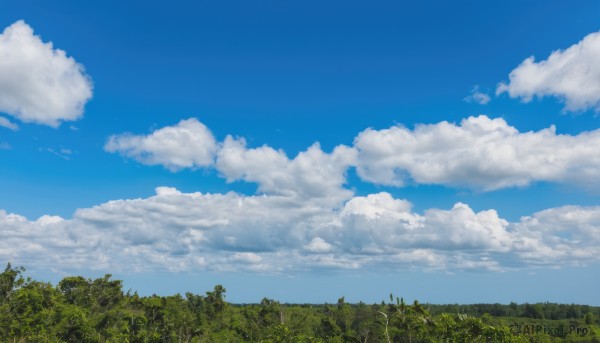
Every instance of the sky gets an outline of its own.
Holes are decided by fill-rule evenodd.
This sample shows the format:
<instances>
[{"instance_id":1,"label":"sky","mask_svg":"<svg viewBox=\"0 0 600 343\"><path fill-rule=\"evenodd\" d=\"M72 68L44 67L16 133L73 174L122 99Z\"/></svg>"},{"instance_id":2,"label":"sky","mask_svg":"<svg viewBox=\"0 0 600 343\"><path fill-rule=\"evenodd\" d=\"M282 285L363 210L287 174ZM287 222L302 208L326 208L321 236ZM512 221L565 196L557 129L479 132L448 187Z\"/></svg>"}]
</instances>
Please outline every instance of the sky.
<instances>
[{"instance_id":1,"label":"sky","mask_svg":"<svg viewBox=\"0 0 600 343\"><path fill-rule=\"evenodd\" d=\"M240 303L260 302L263 297L294 303L332 303L344 295L347 301L381 302L392 294L431 303L561 302L600 305L600 180L600 3L596 1L369 1L172 1L23 1L3 3L0 13L0 262L23 266L32 278L53 282L71 274L94 278L109 273L140 294L202 293L221 283L227 290L227 300Z\"/></svg>"}]
</instances>

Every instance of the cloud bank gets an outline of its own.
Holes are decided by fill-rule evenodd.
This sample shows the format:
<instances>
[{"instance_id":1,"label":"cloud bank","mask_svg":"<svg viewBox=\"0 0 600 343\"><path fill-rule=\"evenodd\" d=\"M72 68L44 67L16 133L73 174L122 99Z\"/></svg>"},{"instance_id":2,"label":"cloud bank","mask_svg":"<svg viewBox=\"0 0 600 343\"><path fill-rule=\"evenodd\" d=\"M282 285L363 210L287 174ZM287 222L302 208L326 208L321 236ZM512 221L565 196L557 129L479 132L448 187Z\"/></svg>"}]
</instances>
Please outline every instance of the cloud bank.
<instances>
[{"instance_id":1,"label":"cloud bank","mask_svg":"<svg viewBox=\"0 0 600 343\"><path fill-rule=\"evenodd\" d=\"M511 98L520 98L527 103L534 97L554 96L565 102L565 111L582 111L594 108L596 112L600 111L600 31L588 35L581 41L564 50L556 50L545 60L536 63L533 56L526 59L509 74L509 83L500 83L497 88L496 94L508 93Z\"/></svg>"},{"instance_id":2,"label":"cloud bank","mask_svg":"<svg viewBox=\"0 0 600 343\"><path fill-rule=\"evenodd\" d=\"M194 118L182 121L177 125L161 128L148 135L119 135L110 137L105 146L106 151L115 152L148 165L161 165L172 171L187 168L212 167L229 182L240 180L257 183L261 192L265 193L315 198L332 198L335 202L349 198L351 192L344 187L348 170L354 167L361 180L375 184L400 187L410 184L432 184L486 191L512 187L523 187L536 182L556 182L596 188L600 186L600 130L587 131L576 135L558 134L554 126L538 131L521 132L501 118L491 118L482 115L464 119L458 124L447 122L416 125L414 129L396 126L381 130L367 129L359 133L351 146L339 145L330 152L324 152L317 143L290 159L284 151L265 145L249 149L244 139L227 136L223 142L217 142L209 129Z\"/></svg>"},{"instance_id":3,"label":"cloud bank","mask_svg":"<svg viewBox=\"0 0 600 343\"><path fill-rule=\"evenodd\" d=\"M510 187L523 187L535 182L556 182L597 187L600 176L600 129L574 135L558 134L554 127L523 133L502 119L482 115L456 123L444 122L418 125L411 129L400 125L378 130L370 128L358 133L350 146L340 144L330 152L323 151L318 142L290 158L285 151L268 146L249 147L244 137L227 136L219 142L208 127L194 117L146 134L120 134L109 137L103 149L146 165L158 165L174 172L184 169L212 168L228 182L250 182L258 184L258 195L185 193L170 187L158 187L154 197L116 200L77 210L70 219L47 215L34 220L0 210L0 258L20 264L73 269L135 270L203 270L296 273L324 270L396 270L404 268L423 268L431 270L502 270L540 266L561 267L600 262L600 207L567 206L543 210L514 222L505 221L494 209L477 212L461 202L448 209L430 209L418 214L412 210L412 203L383 192L358 197L346 185L347 172L353 167L363 182L400 187L410 184L431 184L488 191ZM54 126L81 118L85 103L92 97L92 86L81 65L62 51L43 41L21 20L6 28L0 36L0 110L21 121ZM593 33L566 50L553 52L548 59L537 63L532 56L510 73L509 82L498 85L497 92L529 101L534 97L555 96L563 100L567 111L600 110L600 33ZM465 100L485 104L491 99L475 88ZM0 126L16 131L18 125L0 116ZM11 149L9 144L0 142L0 149Z\"/></svg>"},{"instance_id":4,"label":"cloud bank","mask_svg":"<svg viewBox=\"0 0 600 343\"><path fill-rule=\"evenodd\" d=\"M184 271L189 270L246 271L289 274L327 270L394 270L413 268L448 271L457 270L479 270L498 271L535 266L563 267L600 261L600 207L564 206L535 213L516 222L507 222L493 210L475 212L466 204L458 203L450 209L430 209L421 214L413 212L408 201L394 198L386 192L354 197L338 206L325 207L319 202L278 195L245 196L234 193L219 194L183 193L173 188L158 187L155 195L148 198L110 201L91 208L79 209L70 220L46 215L32 222L21 216L0 211L0 259L26 265L45 267L60 266L66 270L87 269Z\"/></svg>"},{"instance_id":5,"label":"cloud bank","mask_svg":"<svg viewBox=\"0 0 600 343\"><path fill-rule=\"evenodd\" d=\"M92 85L90 79L84 72L83 66L77 63L72 57L68 57L64 51L53 47L52 43L43 43L39 36L34 35L32 28L21 19L5 29L0 38L0 111L8 114L21 121L58 127L62 121L71 121L79 119L83 113L84 105L92 96Z\"/></svg>"},{"instance_id":6,"label":"cloud bank","mask_svg":"<svg viewBox=\"0 0 600 343\"><path fill-rule=\"evenodd\" d=\"M540 131L520 132L500 118L493 119L483 115L462 120L460 124L441 122L436 124L418 125L412 130L399 126L381 130L366 129L355 138L354 146L358 151L357 171L363 180L379 184L402 186L407 183L444 185L454 187L463 187L486 191L518 186L525 186L539 181L566 183L597 187L600 174L600 130L584 132L577 135L557 134L554 126Z\"/></svg>"},{"instance_id":7,"label":"cloud bank","mask_svg":"<svg viewBox=\"0 0 600 343\"><path fill-rule=\"evenodd\" d=\"M599 262L600 207L570 206L548 209L509 223L494 210L475 212L466 204L458 203L449 209L430 209L417 214L409 201L394 198L386 192L357 196L345 186L348 170L354 167L361 180L379 185L435 184L491 191L543 181L595 185L600 175L600 130L562 136L552 127L538 131L521 132L501 119L481 115L464 119L458 124L446 122L418 125L413 129L397 126L381 130L367 129L357 134L351 146L339 145L330 152L323 151L318 142L291 158L283 151L268 146L248 147L245 139L228 136L221 142L216 141L208 129L193 118L143 135L113 136L108 141L105 150L120 153L138 160L142 156L169 169L212 167L229 182L240 181L257 183L258 195L184 193L172 188L158 188L156 196L145 199L118 200L77 211L72 219L54 224L69 236L70 229L93 238L83 250L96 249L108 267L115 256L132 262L137 270L157 266L173 270L197 269L286 273L315 272L321 270L396 270L406 268L423 268L431 270L479 270L498 271L536 266L560 267ZM199 164L192 153L181 154L176 147L192 147L190 135L197 135L205 160L215 162ZM181 128L190 123L202 130L182 132ZM35 227L38 223L22 220L23 227ZM157 139L168 131L167 139Z\"/></svg>"}]
</instances>

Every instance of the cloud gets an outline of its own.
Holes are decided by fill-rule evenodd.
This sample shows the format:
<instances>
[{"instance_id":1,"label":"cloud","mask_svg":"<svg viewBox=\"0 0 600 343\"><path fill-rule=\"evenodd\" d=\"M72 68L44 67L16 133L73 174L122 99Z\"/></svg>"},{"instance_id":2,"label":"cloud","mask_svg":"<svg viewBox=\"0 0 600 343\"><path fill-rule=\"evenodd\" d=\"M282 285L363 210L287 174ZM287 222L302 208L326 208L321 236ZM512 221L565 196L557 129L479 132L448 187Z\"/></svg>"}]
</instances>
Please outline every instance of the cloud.
<instances>
[{"instance_id":1,"label":"cloud","mask_svg":"<svg viewBox=\"0 0 600 343\"><path fill-rule=\"evenodd\" d=\"M596 112L600 111L600 31L588 35L581 41L564 50L555 51L545 60L536 63L533 56L526 59L509 74L509 83L500 83L497 88L496 94L508 93L511 98L521 98L527 103L534 97L555 96L565 102L565 111L581 111L593 108Z\"/></svg>"},{"instance_id":2,"label":"cloud","mask_svg":"<svg viewBox=\"0 0 600 343\"><path fill-rule=\"evenodd\" d=\"M349 198L353 193L343 188L346 178L346 169L355 163L355 151L349 147L341 145L337 147L329 154L322 151L319 144L315 143L305 151L299 153L295 158L290 160L282 150L277 150L265 145L259 148L247 149L245 140L228 136L223 143L217 155L216 169L230 182L240 180L255 182L259 185L259 191L264 193L311 198L328 198L335 202Z\"/></svg>"},{"instance_id":3,"label":"cloud","mask_svg":"<svg viewBox=\"0 0 600 343\"><path fill-rule=\"evenodd\" d=\"M9 144L5 142L0 142L0 150L11 150L12 148L13 147Z\"/></svg>"},{"instance_id":4,"label":"cloud","mask_svg":"<svg viewBox=\"0 0 600 343\"><path fill-rule=\"evenodd\" d=\"M342 145L336 147L331 153L325 153L317 142L290 160L283 150L276 150L266 145L255 148L248 148L244 138L235 138L228 135L223 142L217 142L209 129L195 118L190 118L175 125L161 128L148 135L121 134L109 137L104 148L107 152L117 153L147 165L160 165L172 171L176 171L186 168L213 167L229 182L241 181L257 183L259 192L269 194L292 196L300 198L320 198L326 201L338 202L351 196L352 192L343 188L346 178L346 170L355 163L356 150Z\"/></svg>"},{"instance_id":5,"label":"cloud","mask_svg":"<svg viewBox=\"0 0 600 343\"><path fill-rule=\"evenodd\" d=\"M214 161L214 157L218 147L212 132L195 118L180 121L175 126L169 126L156 130L148 135L119 134L109 137L104 147L106 152L117 153L146 165L161 165L172 171L177 171L187 167L193 169L211 166Z\"/></svg>"},{"instance_id":6,"label":"cloud","mask_svg":"<svg viewBox=\"0 0 600 343\"><path fill-rule=\"evenodd\" d=\"M5 29L0 36L0 90L0 111L8 114L21 121L41 124L57 127L63 121L72 121L81 118L85 104L92 96L92 85L82 66L60 49L54 49L52 43L44 43L24 21L20 20Z\"/></svg>"},{"instance_id":7,"label":"cloud","mask_svg":"<svg viewBox=\"0 0 600 343\"><path fill-rule=\"evenodd\" d=\"M450 210L431 209L420 215L410 211L410 203L404 200L395 199L388 193L383 192L365 197L355 197L347 203L341 213L343 232L338 238L344 241L343 246L351 252L378 253L397 253L398 248L409 249L432 249L440 251L462 251L477 250L489 252L501 252L510 251L513 238L507 230L508 222L498 217L497 213L493 210L476 213L466 204L458 203Z\"/></svg>"},{"instance_id":8,"label":"cloud","mask_svg":"<svg viewBox=\"0 0 600 343\"><path fill-rule=\"evenodd\" d=\"M600 172L600 130L589 131L574 135L557 134L554 126L538 131L520 132L500 118L492 119L484 115L463 119L458 125L444 121L436 124L418 125L412 130L399 126L381 130L366 129L355 138L354 145L358 152L357 172L362 179L372 183L404 187L407 183L434 184L475 189L487 191L516 186L526 186L534 182L542 181L568 183L594 187L599 187Z\"/></svg>"},{"instance_id":9,"label":"cloud","mask_svg":"<svg viewBox=\"0 0 600 343\"><path fill-rule=\"evenodd\" d=\"M0 259L24 265L59 266L65 270L91 269L100 270L123 270L123 261L128 261L127 269L135 271L160 270L182 271L191 270L246 271L291 274L324 270L398 270L413 268L448 271L469 269L497 271L535 266L557 267L594 263L600 261L600 207L565 206L538 212L511 223L501 218L495 210L475 212L466 204L458 203L450 209L429 209L420 214L412 211L410 203L384 192L351 199L335 206L317 206L309 200L277 195L244 196L235 193L217 194L183 193L173 188L159 187L153 197L137 199L114 200L89 208L79 209L70 220L54 216L43 216L35 221L0 210Z\"/></svg>"},{"instance_id":10,"label":"cloud","mask_svg":"<svg viewBox=\"0 0 600 343\"><path fill-rule=\"evenodd\" d=\"M490 102L491 98L488 94L480 92L479 90L479 86L476 86L471 90L471 94L463 99L465 102L472 103L472 102L477 103L481 105L485 105Z\"/></svg>"},{"instance_id":11,"label":"cloud","mask_svg":"<svg viewBox=\"0 0 600 343\"><path fill-rule=\"evenodd\" d=\"M42 149L40 147L39 151L42 151L50 153L65 160L70 160L73 153L73 151L72 150L63 148L59 149L54 149L50 148Z\"/></svg>"},{"instance_id":12,"label":"cloud","mask_svg":"<svg viewBox=\"0 0 600 343\"><path fill-rule=\"evenodd\" d=\"M19 129L19 126L16 124L8 120L7 118L0 116L0 127L4 127L9 129L13 131L15 131Z\"/></svg>"},{"instance_id":13,"label":"cloud","mask_svg":"<svg viewBox=\"0 0 600 343\"><path fill-rule=\"evenodd\" d=\"M332 245L323 240L323 239L319 237L315 237L306 245L304 247L306 250L312 253L326 253L331 251L332 249Z\"/></svg>"},{"instance_id":14,"label":"cloud","mask_svg":"<svg viewBox=\"0 0 600 343\"><path fill-rule=\"evenodd\" d=\"M212 167L229 182L241 181L257 183L259 193L317 199L336 203L350 198L353 194L345 185L349 168L355 167L358 175L363 181L379 185L402 187L408 184L433 184L484 191L513 187L523 187L536 182L556 182L595 188L600 186L600 130L586 131L576 135L557 134L554 126L538 131L521 132L501 118L494 119L482 115L464 119L458 124L446 122L417 125L413 130L398 125L382 130L367 129L357 134L352 146L339 145L330 152L324 152L317 142L291 159L283 150L277 150L267 145L249 149L244 139L227 136L223 142L216 142L210 130L196 119L183 120L178 125L161 128L146 136L130 134L111 136L105 146L106 151L115 152L148 165L161 165L173 171L187 168Z\"/></svg>"}]
</instances>

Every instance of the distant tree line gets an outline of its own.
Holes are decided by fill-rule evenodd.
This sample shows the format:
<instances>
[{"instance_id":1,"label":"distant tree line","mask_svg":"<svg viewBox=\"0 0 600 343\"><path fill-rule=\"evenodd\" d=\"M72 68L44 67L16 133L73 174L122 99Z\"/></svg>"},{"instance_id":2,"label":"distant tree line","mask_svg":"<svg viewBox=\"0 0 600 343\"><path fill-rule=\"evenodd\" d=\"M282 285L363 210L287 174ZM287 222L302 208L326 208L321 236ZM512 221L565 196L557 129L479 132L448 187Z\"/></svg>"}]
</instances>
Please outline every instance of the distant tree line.
<instances>
[{"instance_id":1,"label":"distant tree line","mask_svg":"<svg viewBox=\"0 0 600 343\"><path fill-rule=\"evenodd\" d=\"M22 267L14 268L9 263L0 276L0 342L199 342L456 342L600 342L600 331L596 318L599 308L581 305L537 304L511 305L488 304L466 305L424 305L416 301L409 303L390 294L390 301L371 305L362 303L348 304L342 296L335 304L312 305L282 304L275 300L265 298L258 304L230 304L225 299L226 289L220 285L202 295L190 293L167 296L140 296L136 293L123 292L121 281L112 279L110 274L94 280L76 276L65 277L56 285L24 278ZM557 338L540 331L525 335L514 333L502 316L537 318L529 316L535 310L537 315L569 319L571 325L586 325L586 335L570 333Z\"/></svg>"},{"instance_id":2,"label":"distant tree line","mask_svg":"<svg viewBox=\"0 0 600 343\"><path fill-rule=\"evenodd\" d=\"M450 305L441 305L427 304L426 306L431 314L452 313L462 313L474 316L481 316L486 313L496 317L523 317L537 319L549 319L553 320L572 319L581 319L587 316L593 318L600 318L600 307L596 307L587 305L547 303L526 304L517 304L512 301L509 305L501 304L480 304L460 305L456 304Z\"/></svg>"}]
</instances>

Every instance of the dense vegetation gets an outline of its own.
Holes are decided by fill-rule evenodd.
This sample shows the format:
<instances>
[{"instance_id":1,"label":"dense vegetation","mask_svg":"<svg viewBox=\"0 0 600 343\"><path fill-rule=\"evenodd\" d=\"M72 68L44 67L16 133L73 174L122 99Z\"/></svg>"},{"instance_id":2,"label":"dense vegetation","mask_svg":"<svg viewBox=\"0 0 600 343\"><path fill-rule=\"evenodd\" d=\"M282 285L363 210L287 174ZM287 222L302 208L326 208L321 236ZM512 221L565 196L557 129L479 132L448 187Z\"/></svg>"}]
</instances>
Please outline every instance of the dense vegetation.
<instances>
[{"instance_id":1,"label":"dense vegetation","mask_svg":"<svg viewBox=\"0 0 600 343\"><path fill-rule=\"evenodd\" d=\"M225 288L219 285L204 295L192 294L142 297L135 293L123 293L121 281L111 279L111 275L93 280L77 276L67 277L55 285L23 278L24 268L14 268L9 264L0 276L0 341L5 342L433 342L600 342L600 308L580 305L536 304L518 304L437 305L421 304L415 300L411 305L390 295L390 302L370 305L345 303L343 296L336 304L314 305L283 304L265 297L259 304L228 304L225 299Z\"/></svg>"}]
</instances>

